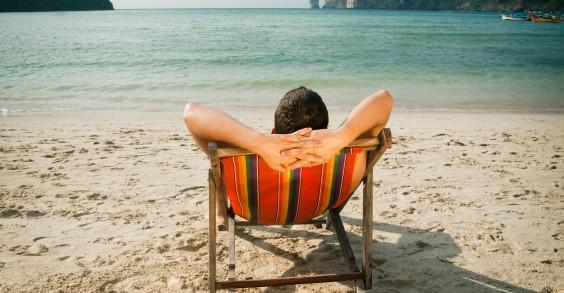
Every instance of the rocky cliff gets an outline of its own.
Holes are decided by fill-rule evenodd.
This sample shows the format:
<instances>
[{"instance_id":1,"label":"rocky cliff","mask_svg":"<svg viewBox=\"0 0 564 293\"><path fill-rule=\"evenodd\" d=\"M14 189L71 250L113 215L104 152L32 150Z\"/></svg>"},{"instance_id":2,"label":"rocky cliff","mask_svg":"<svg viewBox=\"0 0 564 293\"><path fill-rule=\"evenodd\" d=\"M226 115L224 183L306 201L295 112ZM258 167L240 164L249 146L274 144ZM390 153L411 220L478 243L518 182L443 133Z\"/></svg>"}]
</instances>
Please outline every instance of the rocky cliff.
<instances>
[{"instance_id":1,"label":"rocky cliff","mask_svg":"<svg viewBox=\"0 0 564 293\"><path fill-rule=\"evenodd\" d=\"M310 7L314 9L320 8L319 1L320 0L310 0Z\"/></svg>"},{"instance_id":2,"label":"rocky cliff","mask_svg":"<svg viewBox=\"0 0 564 293\"><path fill-rule=\"evenodd\" d=\"M21 12L44 11L70 11L93 10L113 10L113 4L108 0L0 0L0 12Z\"/></svg>"},{"instance_id":3,"label":"rocky cliff","mask_svg":"<svg viewBox=\"0 0 564 293\"><path fill-rule=\"evenodd\" d=\"M564 11L564 0L326 0L323 8L340 8L379 9L419 10L466 10L489 11L501 11L524 10L535 10Z\"/></svg>"}]
</instances>

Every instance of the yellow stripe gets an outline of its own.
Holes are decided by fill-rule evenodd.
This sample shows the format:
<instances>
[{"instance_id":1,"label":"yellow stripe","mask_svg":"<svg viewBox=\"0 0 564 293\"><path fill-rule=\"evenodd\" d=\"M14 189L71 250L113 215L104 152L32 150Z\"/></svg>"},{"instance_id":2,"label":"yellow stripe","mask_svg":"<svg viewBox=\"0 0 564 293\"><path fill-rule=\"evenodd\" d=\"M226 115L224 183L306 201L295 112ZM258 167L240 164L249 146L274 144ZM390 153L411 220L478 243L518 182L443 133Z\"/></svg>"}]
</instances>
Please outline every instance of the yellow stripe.
<instances>
[{"instance_id":1,"label":"yellow stripe","mask_svg":"<svg viewBox=\"0 0 564 293\"><path fill-rule=\"evenodd\" d=\"M287 217L289 200L290 188L290 172L285 172L281 174L281 178L282 180L280 188L280 207L279 220L277 224L285 224L286 222Z\"/></svg>"},{"instance_id":2,"label":"yellow stripe","mask_svg":"<svg viewBox=\"0 0 564 293\"><path fill-rule=\"evenodd\" d=\"M241 195L242 213L244 218L248 219L250 218L248 202L248 195L247 178L247 174L245 156L238 156L236 160L237 160L237 168L239 189L239 194Z\"/></svg>"},{"instance_id":3,"label":"yellow stripe","mask_svg":"<svg viewBox=\"0 0 564 293\"><path fill-rule=\"evenodd\" d=\"M331 159L326 165L324 177L324 182L325 186L324 186L321 198L320 209L320 211L325 211L328 207L330 203L331 188L332 186L333 178L333 174L335 165L334 163L334 159Z\"/></svg>"},{"instance_id":4,"label":"yellow stripe","mask_svg":"<svg viewBox=\"0 0 564 293\"><path fill-rule=\"evenodd\" d=\"M232 157L232 161L234 174L234 181L235 191L235 195L238 201L239 206L241 210L241 211L243 210L243 206L241 202L241 196L238 189L238 173L236 167L237 166L236 164L235 157ZM242 215L243 212L241 212Z\"/></svg>"},{"instance_id":5,"label":"yellow stripe","mask_svg":"<svg viewBox=\"0 0 564 293\"><path fill-rule=\"evenodd\" d=\"M321 174L320 178L319 187L317 198L317 202L316 211L314 217L316 217L320 215L320 208L322 196L322 190L324 182L324 178L326 166L322 164L321 169Z\"/></svg>"}]
</instances>

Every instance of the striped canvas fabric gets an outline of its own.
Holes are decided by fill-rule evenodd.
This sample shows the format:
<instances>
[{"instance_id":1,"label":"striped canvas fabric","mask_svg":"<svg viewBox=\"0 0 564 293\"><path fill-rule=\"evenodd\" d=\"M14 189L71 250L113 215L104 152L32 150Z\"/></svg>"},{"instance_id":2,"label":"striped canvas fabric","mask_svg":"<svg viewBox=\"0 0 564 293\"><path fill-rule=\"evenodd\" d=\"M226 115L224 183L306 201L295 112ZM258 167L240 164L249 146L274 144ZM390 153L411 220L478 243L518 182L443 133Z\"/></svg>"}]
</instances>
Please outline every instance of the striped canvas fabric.
<instances>
[{"instance_id":1,"label":"striped canvas fabric","mask_svg":"<svg viewBox=\"0 0 564 293\"><path fill-rule=\"evenodd\" d=\"M272 169L256 154L221 158L222 173L227 194L234 213L254 223L267 225L276 224L296 224L306 222L322 214L330 207L338 207L346 202L355 188L351 183L357 154L362 152L362 148L353 147L344 149L329 162L325 164L311 167L297 169L283 173Z\"/></svg>"}]
</instances>

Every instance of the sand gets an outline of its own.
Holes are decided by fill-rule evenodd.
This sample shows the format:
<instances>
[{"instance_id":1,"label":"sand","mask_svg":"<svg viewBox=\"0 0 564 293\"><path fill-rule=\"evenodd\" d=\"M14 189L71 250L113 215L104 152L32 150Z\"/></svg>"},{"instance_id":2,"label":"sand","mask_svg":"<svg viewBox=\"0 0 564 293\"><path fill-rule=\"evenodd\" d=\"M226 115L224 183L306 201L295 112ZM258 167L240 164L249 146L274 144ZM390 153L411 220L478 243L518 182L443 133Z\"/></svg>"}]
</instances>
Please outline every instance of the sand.
<instances>
[{"instance_id":1,"label":"sand","mask_svg":"<svg viewBox=\"0 0 564 293\"><path fill-rule=\"evenodd\" d=\"M180 113L138 113L78 111L72 112L17 114L0 117L0 292L41 292L62 290L66 292L198 292L207 290L207 159L199 151L183 127ZM445 113L397 112L390 121L395 143L375 168L374 208L374 292L557 292L564 289L564 115L555 114L473 112ZM281 227L245 228L237 230L237 274L240 279L344 271L346 267L336 238L331 231L306 226L287 229ZM342 214L354 250L360 257L361 205L358 191ZM350 282L292 286L259 290L269 292L351 292L356 287ZM270 112L265 110L231 111L241 120L267 132L272 122ZM219 244L219 277L226 276L227 245ZM331 122L338 124L346 112L338 110ZM219 240L226 244L225 232L219 232Z\"/></svg>"}]
</instances>

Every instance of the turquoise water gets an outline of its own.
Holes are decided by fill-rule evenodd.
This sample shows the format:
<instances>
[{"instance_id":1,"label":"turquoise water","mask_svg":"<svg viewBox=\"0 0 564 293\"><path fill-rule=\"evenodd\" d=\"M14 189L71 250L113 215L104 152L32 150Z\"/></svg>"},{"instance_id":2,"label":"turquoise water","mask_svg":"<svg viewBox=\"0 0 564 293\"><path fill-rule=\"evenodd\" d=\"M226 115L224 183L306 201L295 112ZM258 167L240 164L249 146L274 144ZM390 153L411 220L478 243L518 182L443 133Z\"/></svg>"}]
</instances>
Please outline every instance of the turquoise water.
<instances>
[{"instance_id":1,"label":"turquoise water","mask_svg":"<svg viewBox=\"0 0 564 293\"><path fill-rule=\"evenodd\" d=\"M204 102L223 107L271 107L288 89L303 85L316 89L332 108L349 107L376 89L387 87L395 97L398 109L415 110L441 109L564 110L564 24L539 24L527 22L503 22L496 13L340 10L274 9L185 9L181 10L121 10L101 12L22 13L0 14L0 107L3 112L66 109L96 109L167 110L181 109L187 100Z\"/></svg>"}]
</instances>

